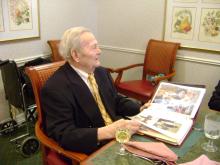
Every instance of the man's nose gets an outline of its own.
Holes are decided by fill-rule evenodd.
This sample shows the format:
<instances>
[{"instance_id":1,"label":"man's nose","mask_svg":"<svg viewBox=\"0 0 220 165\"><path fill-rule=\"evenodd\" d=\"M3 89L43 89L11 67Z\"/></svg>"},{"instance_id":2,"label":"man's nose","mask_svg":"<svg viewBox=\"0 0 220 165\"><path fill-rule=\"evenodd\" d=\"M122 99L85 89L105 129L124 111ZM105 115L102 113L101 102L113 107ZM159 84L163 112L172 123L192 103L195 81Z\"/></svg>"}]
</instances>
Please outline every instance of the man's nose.
<instances>
[{"instance_id":1,"label":"man's nose","mask_svg":"<svg viewBox=\"0 0 220 165\"><path fill-rule=\"evenodd\" d=\"M101 50L98 46L97 51L99 55L100 55L102 51Z\"/></svg>"}]
</instances>

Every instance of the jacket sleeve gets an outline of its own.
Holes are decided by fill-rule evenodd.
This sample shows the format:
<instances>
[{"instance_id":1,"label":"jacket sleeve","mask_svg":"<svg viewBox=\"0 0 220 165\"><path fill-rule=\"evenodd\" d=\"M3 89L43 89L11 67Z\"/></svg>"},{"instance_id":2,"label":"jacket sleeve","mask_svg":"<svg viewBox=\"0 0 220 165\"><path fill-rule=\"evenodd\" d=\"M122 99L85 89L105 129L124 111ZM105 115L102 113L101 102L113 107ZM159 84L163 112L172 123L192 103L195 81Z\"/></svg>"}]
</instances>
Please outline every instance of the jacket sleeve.
<instances>
[{"instance_id":1,"label":"jacket sleeve","mask_svg":"<svg viewBox=\"0 0 220 165\"><path fill-rule=\"evenodd\" d=\"M119 115L124 116L132 116L138 114L140 111L140 107L141 105L137 102L129 98L118 93L113 82L113 80L109 72L107 73L108 77L110 83L111 81L111 86L113 93L115 101L116 106L116 110Z\"/></svg>"},{"instance_id":2,"label":"jacket sleeve","mask_svg":"<svg viewBox=\"0 0 220 165\"><path fill-rule=\"evenodd\" d=\"M70 99L68 95L62 93L62 91L54 90L50 90L46 88L44 88L41 93L42 103L42 108L44 112L46 121L45 126L46 124L46 130L47 134L60 144L60 145L66 149L75 151L79 152L83 152L87 154L91 153L99 148L99 144L97 140L97 128L90 128L85 126L81 127L77 125L74 119L76 116L75 117L75 112L77 107L73 100L70 101Z\"/></svg>"}]
</instances>

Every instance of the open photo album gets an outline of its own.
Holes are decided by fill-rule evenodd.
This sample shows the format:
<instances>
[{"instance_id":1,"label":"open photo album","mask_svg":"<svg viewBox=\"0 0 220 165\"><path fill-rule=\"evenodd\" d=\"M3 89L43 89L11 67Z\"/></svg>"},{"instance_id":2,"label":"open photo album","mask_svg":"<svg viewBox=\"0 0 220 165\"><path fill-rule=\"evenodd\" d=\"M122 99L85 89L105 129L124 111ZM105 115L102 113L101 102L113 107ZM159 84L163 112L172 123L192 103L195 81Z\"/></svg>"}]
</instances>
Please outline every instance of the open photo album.
<instances>
[{"instance_id":1,"label":"open photo album","mask_svg":"<svg viewBox=\"0 0 220 165\"><path fill-rule=\"evenodd\" d=\"M195 86L181 85L165 82L161 82L158 87L152 99L149 107L145 109L137 115L132 117L132 119L136 120L142 123L140 133L142 133L154 137L158 139L174 145L181 145L184 140L191 129L193 125L196 115L198 111L206 90L203 86Z\"/></svg>"}]
</instances>

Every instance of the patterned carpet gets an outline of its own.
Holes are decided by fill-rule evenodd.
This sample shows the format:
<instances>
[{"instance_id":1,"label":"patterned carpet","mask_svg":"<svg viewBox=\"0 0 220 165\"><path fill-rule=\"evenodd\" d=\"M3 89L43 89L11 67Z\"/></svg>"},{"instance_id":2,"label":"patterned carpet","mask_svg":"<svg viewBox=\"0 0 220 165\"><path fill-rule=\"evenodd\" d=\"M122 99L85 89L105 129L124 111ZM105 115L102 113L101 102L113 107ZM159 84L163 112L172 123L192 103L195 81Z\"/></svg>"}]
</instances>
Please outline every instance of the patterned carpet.
<instances>
[{"instance_id":1,"label":"patterned carpet","mask_svg":"<svg viewBox=\"0 0 220 165\"><path fill-rule=\"evenodd\" d=\"M14 142L10 142L10 140L14 138L24 134L27 133L26 128L27 127L20 127L22 128L17 128L14 132L8 135L0 135L0 165L42 165L43 163L42 164L41 152L39 151L31 156L29 157L23 157L21 153L22 152L17 151L18 149L16 151L16 147L19 148L18 146L22 144L22 142L30 136L27 136L18 141L18 142L17 146ZM35 133L33 133L33 128L31 128L31 136ZM21 150L21 147L20 148Z\"/></svg>"}]
</instances>

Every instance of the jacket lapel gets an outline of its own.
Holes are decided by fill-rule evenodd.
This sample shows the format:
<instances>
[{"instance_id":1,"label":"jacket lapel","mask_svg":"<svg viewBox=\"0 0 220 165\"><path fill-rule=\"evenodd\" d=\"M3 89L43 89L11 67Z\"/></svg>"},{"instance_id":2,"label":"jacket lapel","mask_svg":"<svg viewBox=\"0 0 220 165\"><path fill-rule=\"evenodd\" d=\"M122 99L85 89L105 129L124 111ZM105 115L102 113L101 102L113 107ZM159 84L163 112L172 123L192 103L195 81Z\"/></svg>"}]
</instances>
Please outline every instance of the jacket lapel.
<instances>
[{"instance_id":1,"label":"jacket lapel","mask_svg":"<svg viewBox=\"0 0 220 165\"><path fill-rule=\"evenodd\" d=\"M73 94L74 94L77 101L82 109L91 121L95 126L103 126L104 124L104 122L101 116L101 114L95 101L92 94L89 89L85 83L81 78L75 71L67 62L64 67L65 67L66 74L68 78L73 86L72 91L73 89Z\"/></svg>"}]
</instances>

